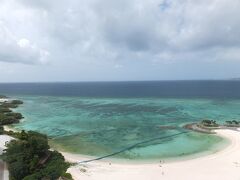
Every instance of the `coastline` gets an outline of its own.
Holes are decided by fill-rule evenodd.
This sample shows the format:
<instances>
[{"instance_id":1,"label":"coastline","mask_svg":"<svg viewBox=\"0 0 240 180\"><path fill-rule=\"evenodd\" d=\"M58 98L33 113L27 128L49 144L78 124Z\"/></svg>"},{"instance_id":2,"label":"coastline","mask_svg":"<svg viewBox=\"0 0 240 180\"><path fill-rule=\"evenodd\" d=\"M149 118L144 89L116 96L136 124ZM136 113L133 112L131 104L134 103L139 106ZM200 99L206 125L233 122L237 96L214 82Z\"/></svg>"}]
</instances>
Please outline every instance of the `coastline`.
<instances>
[{"instance_id":1,"label":"coastline","mask_svg":"<svg viewBox=\"0 0 240 180\"><path fill-rule=\"evenodd\" d=\"M232 180L236 180L240 179L240 150L240 130L237 131L225 129L220 129L215 131L217 135L227 139L230 141L230 144L226 147L214 153L191 159L170 162L160 161L157 163L127 164L118 163L110 160L106 160L94 161L89 163L85 163L70 167L68 172L71 173L74 179L92 180L97 179L97 180L114 179L118 180L123 179L135 179L144 180L149 179L154 180L159 178L169 180L192 180L192 176L193 178L198 180L207 179L214 179L223 180L227 179ZM79 160L84 160L87 158L85 157L68 153L63 153L66 160L71 162L75 162Z\"/></svg>"},{"instance_id":2,"label":"coastline","mask_svg":"<svg viewBox=\"0 0 240 180\"><path fill-rule=\"evenodd\" d=\"M91 180L99 180L114 179L119 180L123 179L154 180L159 178L169 180L192 180L192 177L197 180L208 179L219 180L223 180L227 179L232 180L240 180L240 174L239 172L240 168L240 127L237 131L226 129L221 129L215 130L217 136L218 136L229 141L228 145L226 146L219 147L217 151L211 152L199 153L179 158L174 158L171 160L161 160L153 162L139 162L119 160L109 158L88 163L84 163L76 165L76 162L87 160L94 158L90 156L60 151L66 160L67 161L74 164L66 171L71 174L74 179ZM8 126L4 126L7 130L18 131L17 129Z\"/></svg>"},{"instance_id":3,"label":"coastline","mask_svg":"<svg viewBox=\"0 0 240 180\"><path fill-rule=\"evenodd\" d=\"M217 153L217 152L221 151L226 148L231 144L231 141L230 141L224 137L222 137L218 135L215 135L221 137L222 139L220 143L214 145L208 149L194 153L181 155L181 156L155 158L153 159L125 159L110 157L104 158L100 160L93 160L97 158L99 157L94 156L86 155L78 153L75 153L56 148L51 148L58 151L62 153L67 161L71 163L75 163L85 161L92 160L94 161L92 162L97 162L114 163L124 165L124 164L129 165L149 164L154 164L159 163L160 160L166 162L166 163L179 162L190 160L206 156ZM87 163L81 163L84 164L89 164Z\"/></svg>"},{"instance_id":4,"label":"coastline","mask_svg":"<svg viewBox=\"0 0 240 180\"><path fill-rule=\"evenodd\" d=\"M154 180L159 178L169 180L189 180L193 177L198 180L207 179L214 179L223 180L227 179L234 180L240 180L240 175L239 171L240 165L240 128L238 131L222 128L215 130L216 135L228 140L231 143L226 147L221 147L222 149L215 152L209 152L193 154L193 156L189 155L183 156L179 158L172 158L172 160L156 160L156 162L145 162L141 161L137 162L132 161L132 162L123 160L122 162L115 159L108 158L102 160L79 164L71 166L67 171L72 174L74 179L92 180L97 179L97 180L114 179L118 180L123 179L137 179L142 180L149 179ZM63 152L59 151L62 153L66 160L72 163L76 163L80 161L88 160L94 158L88 156ZM8 131L20 131L11 126L3 126Z\"/></svg>"},{"instance_id":5,"label":"coastline","mask_svg":"<svg viewBox=\"0 0 240 180\"><path fill-rule=\"evenodd\" d=\"M132 160L126 159L112 158L110 157L95 161L93 162L98 162L113 163L120 164L125 165L123 164L129 165L150 164L155 164L159 162L159 160L161 160L168 163L176 162L180 162L199 158L211 155L223 150L224 149L231 145L231 140L217 133L213 133L213 135L218 136L222 138L221 143L213 145L213 147L212 148L197 152L192 154L188 154L180 156L174 157L159 158L147 160ZM72 163L76 163L82 161L86 161L88 160L98 158L95 156L87 155L65 151L65 150L58 147L52 143L50 143L50 145L52 150L56 150L62 153L62 154L68 162ZM7 131L20 132L21 130L15 128L10 125L4 125L4 129Z\"/></svg>"},{"instance_id":6,"label":"coastline","mask_svg":"<svg viewBox=\"0 0 240 180\"><path fill-rule=\"evenodd\" d=\"M5 131L11 131L16 132L20 132L20 131L12 127L10 126L12 125L5 125L3 126Z\"/></svg>"}]
</instances>

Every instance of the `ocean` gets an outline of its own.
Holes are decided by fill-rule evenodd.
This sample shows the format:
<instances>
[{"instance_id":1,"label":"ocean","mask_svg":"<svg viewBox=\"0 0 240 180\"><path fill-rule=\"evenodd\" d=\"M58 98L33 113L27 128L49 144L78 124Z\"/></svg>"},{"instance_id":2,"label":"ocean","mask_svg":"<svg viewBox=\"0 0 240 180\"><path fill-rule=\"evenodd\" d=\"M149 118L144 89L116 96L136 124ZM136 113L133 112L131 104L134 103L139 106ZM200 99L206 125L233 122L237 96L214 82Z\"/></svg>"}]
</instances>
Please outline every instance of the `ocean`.
<instances>
[{"instance_id":1,"label":"ocean","mask_svg":"<svg viewBox=\"0 0 240 180\"><path fill-rule=\"evenodd\" d=\"M47 134L51 138L50 142L53 147L62 150L70 152L99 157L125 150L111 158L127 160L152 160L191 156L200 153L216 151L218 147L227 142L221 138L216 136L189 131L182 127L187 123L198 122L204 119L212 119L217 121L223 123L227 120L240 120L240 81L150 81L148 82L96 82L62 83L4 83L0 84L0 94L23 100L24 104L19 107L16 111L20 112L24 115L24 119L18 124L14 125L14 128L26 130L32 130ZM189 132L184 134L181 132Z\"/></svg>"}]
</instances>

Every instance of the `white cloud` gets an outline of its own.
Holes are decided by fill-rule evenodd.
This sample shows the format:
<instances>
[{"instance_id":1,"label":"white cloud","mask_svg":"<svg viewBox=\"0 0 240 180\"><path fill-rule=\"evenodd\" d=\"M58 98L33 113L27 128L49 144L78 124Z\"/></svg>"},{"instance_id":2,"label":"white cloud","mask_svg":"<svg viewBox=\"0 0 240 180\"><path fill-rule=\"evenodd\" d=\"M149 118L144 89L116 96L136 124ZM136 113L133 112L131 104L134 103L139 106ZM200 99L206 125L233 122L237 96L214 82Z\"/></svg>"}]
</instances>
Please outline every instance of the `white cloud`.
<instances>
[{"instance_id":1,"label":"white cloud","mask_svg":"<svg viewBox=\"0 0 240 180\"><path fill-rule=\"evenodd\" d=\"M27 39L23 38L19 39L11 32L10 32L8 28L4 26L4 24L0 22L0 61L9 62L15 62L27 64L44 63L46 63L46 59L49 54L46 50L40 48L36 45L32 43Z\"/></svg>"},{"instance_id":2,"label":"white cloud","mask_svg":"<svg viewBox=\"0 0 240 180\"><path fill-rule=\"evenodd\" d=\"M115 64L114 67L116 69L124 68L123 67L123 65L119 64Z\"/></svg>"},{"instance_id":3,"label":"white cloud","mask_svg":"<svg viewBox=\"0 0 240 180\"><path fill-rule=\"evenodd\" d=\"M17 43L20 47L21 48L25 48L30 47L30 43L29 40L22 38L24 39L20 39Z\"/></svg>"},{"instance_id":4,"label":"white cloud","mask_svg":"<svg viewBox=\"0 0 240 180\"><path fill-rule=\"evenodd\" d=\"M28 33L22 31L25 28L29 28L28 34L31 34L31 31L35 31L28 26L26 27L22 27L19 25L24 25L24 19L28 19L29 16L32 16L31 13L26 10L26 12L22 12L26 9L25 8L13 5L10 0L10 3L4 3L0 8L0 61L13 63L34 64L40 64L48 62L47 57L49 56L49 52L43 48L39 47L36 43L23 36ZM12 14L6 14L6 12L13 12L13 7L17 8L15 14L13 13L13 17L11 17ZM34 22L29 22L25 25L33 23Z\"/></svg>"},{"instance_id":5,"label":"white cloud","mask_svg":"<svg viewBox=\"0 0 240 180\"><path fill-rule=\"evenodd\" d=\"M70 0L66 1L48 0L35 1L27 0L2 0L0 7L0 61L21 63L28 64L42 64L52 61L53 66L59 66L72 65L73 67L85 65L87 69L94 65L100 67L116 64L116 66L122 64L126 67L133 62L137 61L141 63L150 64L154 63L173 64L176 62L194 61L198 62L239 61L240 37L240 0L234 0L147 0L125 0L117 1L107 0L103 1L93 0Z\"/></svg>"},{"instance_id":6,"label":"white cloud","mask_svg":"<svg viewBox=\"0 0 240 180\"><path fill-rule=\"evenodd\" d=\"M40 43L43 47L27 44L30 49L36 53L36 49L39 49L39 55L38 60L49 52L57 50L72 54L72 58L79 57L83 59L104 57L103 59L121 58L123 53L126 58L128 55L137 59L139 52L148 60L157 57L165 59L167 51L171 54L168 55L178 59L178 55L189 53L192 54L199 51L206 52L205 49L220 47L228 49L240 45L240 37L238 30L240 27L240 12L239 14L240 2L237 0L224 0L200 1L182 0L178 1L170 0L154 0L146 1L140 0L126 1L128 0L116 1L106 0L101 2L97 1L76 0L64 1L60 2L43 0L39 2L24 0L18 1L14 0L9 3L5 0L5 9L11 11L11 8L17 8L17 13L10 17L5 14L0 14L0 18L12 21L11 23L16 26L27 26L19 28L19 34L25 34L26 28L29 33L34 33L34 37L30 37L26 38L29 42ZM26 24L22 23L25 19L29 21ZM45 36L45 45L41 36ZM12 17L18 15L17 20ZM60 57L56 57L51 53L55 59Z\"/></svg>"}]
</instances>

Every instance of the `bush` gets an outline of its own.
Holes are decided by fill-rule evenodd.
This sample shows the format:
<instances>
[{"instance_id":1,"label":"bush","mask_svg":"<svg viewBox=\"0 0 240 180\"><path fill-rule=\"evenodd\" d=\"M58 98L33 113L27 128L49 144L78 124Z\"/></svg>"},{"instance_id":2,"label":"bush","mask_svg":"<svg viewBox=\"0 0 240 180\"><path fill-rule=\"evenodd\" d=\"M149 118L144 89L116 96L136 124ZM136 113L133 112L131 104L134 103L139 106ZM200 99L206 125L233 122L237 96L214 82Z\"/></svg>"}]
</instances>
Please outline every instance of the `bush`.
<instances>
[{"instance_id":1,"label":"bush","mask_svg":"<svg viewBox=\"0 0 240 180\"><path fill-rule=\"evenodd\" d=\"M203 126L212 127L218 127L219 125L215 122L217 121L211 120L202 120L201 123Z\"/></svg>"},{"instance_id":2,"label":"bush","mask_svg":"<svg viewBox=\"0 0 240 180\"><path fill-rule=\"evenodd\" d=\"M3 102L5 103L1 104L1 107L6 108L17 108L19 106L17 104L13 104L8 102Z\"/></svg>"},{"instance_id":3,"label":"bush","mask_svg":"<svg viewBox=\"0 0 240 180\"><path fill-rule=\"evenodd\" d=\"M15 133L15 136L20 140L13 140L8 144L4 154L3 153L3 158L8 164L10 175L11 180L21 180L46 179L50 179L54 180L65 174L66 171L71 164L65 162L64 158L59 152L55 151L50 151L49 148L47 136L36 132L31 131L27 132L23 131L20 133Z\"/></svg>"},{"instance_id":4,"label":"bush","mask_svg":"<svg viewBox=\"0 0 240 180\"><path fill-rule=\"evenodd\" d=\"M72 180L73 179L71 174L69 173L65 173L61 176L67 179Z\"/></svg>"},{"instance_id":5,"label":"bush","mask_svg":"<svg viewBox=\"0 0 240 180\"><path fill-rule=\"evenodd\" d=\"M237 120L233 120L231 121L226 121L226 125L229 126L239 126L240 124L240 122L236 121Z\"/></svg>"},{"instance_id":6,"label":"bush","mask_svg":"<svg viewBox=\"0 0 240 180\"><path fill-rule=\"evenodd\" d=\"M19 113L4 113L6 114L0 113L0 125L7 125L15 123L18 123L19 121L22 117L23 116Z\"/></svg>"},{"instance_id":7,"label":"bush","mask_svg":"<svg viewBox=\"0 0 240 180\"><path fill-rule=\"evenodd\" d=\"M8 108L0 107L0 113L8 113L13 111Z\"/></svg>"},{"instance_id":8,"label":"bush","mask_svg":"<svg viewBox=\"0 0 240 180\"><path fill-rule=\"evenodd\" d=\"M40 179L44 178L48 179L52 179L54 180L65 174L65 173L69 166L69 164L65 162L64 158L61 154L56 151L52 151L54 152L51 152L51 157L46 164L45 167L40 170L37 171L29 176L27 176L23 179L25 180Z\"/></svg>"},{"instance_id":9,"label":"bush","mask_svg":"<svg viewBox=\"0 0 240 180\"><path fill-rule=\"evenodd\" d=\"M0 126L0 134L1 136L4 132L4 130L3 126Z\"/></svg>"},{"instance_id":10,"label":"bush","mask_svg":"<svg viewBox=\"0 0 240 180\"><path fill-rule=\"evenodd\" d=\"M12 104L18 105L23 104L23 101L17 100L12 100L11 103Z\"/></svg>"},{"instance_id":11,"label":"bush","mask_svg":"<svg viewBox=\"0 0 240 180\"><path fill-rule=\"evenodd\" d=\"M23 103L23 102L18 100L14 100L11 102L5 102L1 104L0 105L0 125L7 125L15 123L18 123L20 119L24 118L23 117L21 113L19 113L11 112L13 111L9 108L14 108L18 107L18 105Z\"/></svg>"},{"instance_id":12,"label":"bush","mask_svg":"<svg viewBox=\"0 0 240 180\"><path fill-rule=\"evenodd\" d=\"M71 164L65 162L64 158L59 152L55 151L50 151L49 148L47 136L36 132L31 131L27 132L23 131L19 133L18 132L9 131L5 133L14 137L19 140L13 140L7 144L7 148L3 154L3 159L7 162L11 180L53 180L57 179L61 176L66 176L71 177L71 175L66 173L66 171ZM13 101L0 104L0 125L7 125L20 122L18 121L23 118L22 113L16 113L11 111L10 108L14 108L18 107L18 105L24 102L17 100L13 100ZM2 126L0 126L0 135L5 131Z\"/></svg>"}]
</instances>

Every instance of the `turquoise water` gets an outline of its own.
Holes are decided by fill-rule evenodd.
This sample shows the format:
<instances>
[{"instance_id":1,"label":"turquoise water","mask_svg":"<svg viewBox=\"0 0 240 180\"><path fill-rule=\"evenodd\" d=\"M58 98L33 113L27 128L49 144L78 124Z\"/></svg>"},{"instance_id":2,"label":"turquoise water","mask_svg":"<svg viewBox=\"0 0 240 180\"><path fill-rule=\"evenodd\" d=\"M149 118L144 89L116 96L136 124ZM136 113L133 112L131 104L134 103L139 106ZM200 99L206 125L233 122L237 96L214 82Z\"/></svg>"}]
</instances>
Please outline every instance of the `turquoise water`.
<instances>
[{"instance_id":1,"label":"turquoise water","mask_svg":"<svg viewBox=\"0 0 240 180\"><path fill-rule=\"evenodd\" d=\"M14 127L20 129L39 131L46 134L53 139L51 141L55 147L63 150L86 155L101 156L116 152L137 143L158 137L163 137L187 131L182 126L187 123L196 122L206 118L216 120L220 122L227 120L239 119L240 114L239 110L240 104L240 100L218 100L196 99L152 98L98 98L76 97L68 97L36 96L16 96L16 98L24 100L24 104L16 110L20 112L24 115L25 119ZM213 150L224 141L217 136L198 133L194 132L188 133L169 138L151 141L140 145L130 150L114 156L115 158L141 160L147 160L159 158L171 158Z\"/></svg>"}]
</instances>

